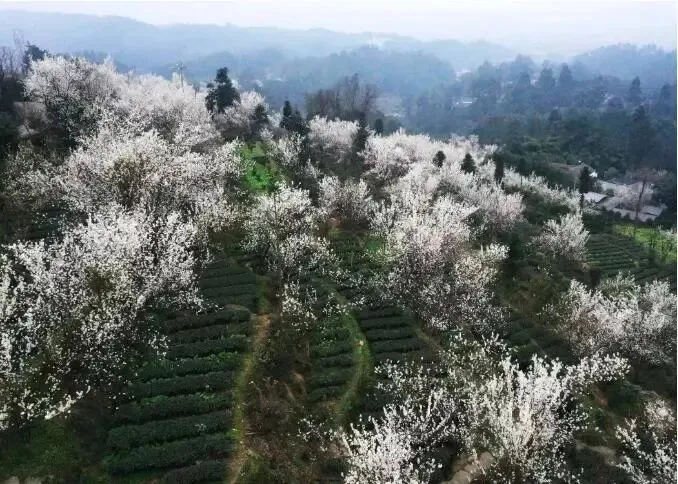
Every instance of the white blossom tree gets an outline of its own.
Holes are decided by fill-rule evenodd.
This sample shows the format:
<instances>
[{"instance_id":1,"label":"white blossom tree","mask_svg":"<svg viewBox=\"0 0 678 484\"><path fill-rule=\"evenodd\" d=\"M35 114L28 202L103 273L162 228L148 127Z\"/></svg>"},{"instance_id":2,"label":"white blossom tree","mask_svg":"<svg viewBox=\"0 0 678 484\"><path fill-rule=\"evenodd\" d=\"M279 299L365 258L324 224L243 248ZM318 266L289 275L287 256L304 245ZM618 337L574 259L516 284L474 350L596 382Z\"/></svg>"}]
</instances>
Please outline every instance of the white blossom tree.
<instances>
[{"instance_id":1,"label":"white blossom tree","mask_svg":"<svg viewBox=\"0 0 678 484\"><path fill-rule=\"evenodd\" d=\"M423 484L429 482L431 476L438 466L434 458L430 456L430 449L455 432L454 424L449 417L449 402L441 391L426 395L424 404L420 405L409 402L398 405L387 405L383 410L383 416L350 426L348 432L339 432L336 438L345 457L348 469L344 476L344 483L402 483Z\"/></svg>"},{"instance_id":2,"label":"white blossom tree","mask_svg":"<svg viewBox=\"0 0 678 484\"><path fill-rule=\"evenodd\" d=\"M96 125L96 121L102 110L112 107L115 97L119 94L120 80L112 63L108 61L103 64L98 65L79 58L49 57L32 62L24 84L25 92L28 99L40 103L44 106L50 125L61 132L69 147L83 134L90 134Z\"/></svg>"},{"instance_id":3,"label":"white blossom tree","mask_svg":"<svg viewBox=\"0 0 678 484\"><path fill-rule=\"evenodd\" d=\"M353 223L362 224L369 222L375 207L375 203L370 195L368 185L362 180L357 181L348 180L342 183L337 177L327 176L320 181L320 190L319 201L320 207L324 212L330 216L336 216L347 219Z\"/></svg>"},{"instance_id":4,"label":"white blossom tree","mask_svg":"<svg viewBox=\"0 0 678 484\"><path fill-rule=\"evenodd\" d=\"M231 106L226 107L222 113L215 116L214 120L218 129L227 136L227 140L235 137L249 139L256 135L264 126L263 114L267 114L269 108L262 95L253 91L240 92L240 99L235 101ZM257 109L261 114L261 119L256 118L258 114Z\"/></svg>"},{"instance_id":5,"label":"white blossom tree","mask_svg":"<svg viewBox=\"0 0 678 484\"><path fill-rule=\"evenodd\" d=\"M128 212L117 206L110 206L91 215L85 223L66 230L62 239L50 245L43 242L19 242L5 248L0 265L0 426L15 425L34 419L53 416L65 410L90 389L104 390L118 382L126 365L135 354L135 348L156 349L161 342L152 324L145 319L149 308L156 308L200 305L196 283L197 261L194 250L197 228L172 212L162 219L151 218L143 211Z\"/></svg>"},{"instance_id":6,"label":"white blossom tree","mask_svg":"<svg viewBox=\"0 0 678 484\"><path fill-rule=\"evenodd\" d=\"M544 227L543 233L537 237L536 242L543 250L555 255L564 257L571 260L580 262L586 259L586 243L589 237L589 232L585 229L580 212L566 214L560 217L558 221L554 220L548 220Z\"/></svg>"},{"instance_id":7,"label":"white blossom tree","mask_svg":"<svg viewBox=\"0 0 678 484\"><path fill-rule=\"evenodd\" d=\"M643 286L636 284L633 279L620 274L616 279L606 280L596 290L590 291L582 284L573 279L567 292L555 307L549 308L550 312L561 327L565 337L569 339L576 350L583 354L590 354L599 350L617 351L634 358L646 359L650 361L675 361L676 298L666 282L655 281Z\"/></svg>"},{"instance_id":8,"label":"white blossom tree","mask_svg":"<svg viewBox=\"0 0 678 484\"><path fill-rule=\"evenodd\" d=\"M476 252L470 246L472 234L467 218L477 211L476 207L454 201L450 196L443 196L432 202L426 186L423 190L410 185L408 189L404 189L391 199L390 205L382 204L376 211L373 220L373 229L384 239L381 249L374 254L384 269L384 276L377 282L385 293L400 303L415 310L419 315L438 329L445 330L455 327L473 327L484 330L500 319L501 315L491 303L492 295L491 285L497 273L497 264L507 256L507 249L496 244Z\"/></svg>"},{"instance_id":9,"label":"white blossom tree","mask_svg":"<svg viewBox=\"0 0 678 484\"><path fill-rule=\"evenodd\" d=\"M630 419L617 428L616 436L621 445L621 453L618 466L624 470L635 483L667 484L675 482L677 477L676 428L675 410L666 403L655 398L647 402L643 413L639 419Z\"/></svg>"},{"instance_id":10,"label":"white blossom tree","mask_svg":"<svg viewBox=\"0 0 678 484\"><path fill-rule=\"evenodd\" d=\"M576 406L577 397L596 383L614 380L624 375L628 368L626 361L614 356L585 358L578 365L567 366L557 361L549 362L536 356L527 370L521 370L511 359L508 350L494 338L474 342L455 335L449 349L443 352L439 364L424 367L417 363L388 362L378 370L386 379L380 385L395 401L386 406L384 417L373 421L370 427L362 426L352 427L342 435L349 469L348 476L366 482L399 482L426 480L436 463L430 456L436 445L448 440L455 440L488 477L494 482L550 482L575 478L566 467L563 453L566 447L574 443L574 432L583 427L586 413ZM482 462L477 458L482 453L489 453L491 458Z\"/></svg>"},{"instance_id":11,"label":"white blossom tree","mask_svg":"<svg viewBox=\"0 0 678 484\"><path fill-rule=\"evenodd\" d=\"M309 130L308 137L311 148L314 150L317 158L331 159L333 163L340 164L346 161L346 158L350 153L355 135L358 131L358 123L354 121L330 120L316 116L309 121Z\"/></svg>"},{"instance_id":12,"label":"white blossom tree","mask_svg":"<svg viewBox=\"0 0 678 484\"><path fill-rule=\"evenodd\" d=\"M283 185L271 194L259 194L244 224L246 232L246 237L243 243L246 249L266 256L270 250L278 252L278 246L292 235L311 234L317 227L320 218L320 214L317 208L313 206L307 191Z\"/></svg>"}]
</instances>

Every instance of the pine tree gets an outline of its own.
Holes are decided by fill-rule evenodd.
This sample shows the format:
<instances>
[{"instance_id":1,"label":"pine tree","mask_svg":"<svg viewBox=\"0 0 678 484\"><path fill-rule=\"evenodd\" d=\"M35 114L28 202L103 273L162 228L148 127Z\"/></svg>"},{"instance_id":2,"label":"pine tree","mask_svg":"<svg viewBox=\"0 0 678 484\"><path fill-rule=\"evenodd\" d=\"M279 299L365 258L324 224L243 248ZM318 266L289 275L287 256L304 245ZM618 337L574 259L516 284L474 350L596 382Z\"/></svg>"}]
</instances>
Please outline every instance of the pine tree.
<instances>
[{"instance_id":1,"label":"pine tree","mask_svg":"<svg viewBox=\"0 0 678 484\"><path fill-rule=\"evenodd\" d=\"M369 134L365 117L365 114L361 112L358 117L358 129L353 140L352 151L352 160L351 175L358 177L362 174L363 163L364 161L362 153L366 146Z\"/></svg>"},{"instance_id":2,"label":"pine tree","mask_svg":"<svg viewBox=\"0 0 678 484\"><path fill-rule=\"evenodd\" d=\"M504 162L503 157L498 157L494 159L495 165L494 178L496 183L499 184L502 182L504 175Z\"/></svg>"},{"instance_id":3,"label":"pine tree","mask_svg":"<svg viewBox=\"0 0 678 484\"><path fill-rule=\"evenodd\" d=\"M374 126L375 133L379 135L383 134L384 128L384 124L382 119L378 117L375 121Z\"/></svg>"},{"instance_id":4,"label":"pine tree","mask_svg":"<svg viewBox=\"0 0 678 484\"><path fill-rule=\"evenodd\" d=\"M205 99L206 106L209 111L214 114L221 113L227 107L231 105L240 98L238 92L233 85L228 75L228 69L225 67L217 70L215 81L207 85L208 89L208 93Z\"/></svg>"},{"instance_id":5,"label":"pine tree","mask_svg":"<svg viewBox=\"0 0 678 484\"><path fill-rule=\"evenodd\" d=\"M433 162L436 166L440 168L443 164L446 158L446 157L443 151L438 151L434 157Z\"/></svg>"},{"instance_id":6,"label":"pine tree","mask_svg":"<svg viewBox=\"0 0 678 484\"><path fill-rule=\"evenodd\" d=\"M293 110L291 104L289 100L285 100L282 112L282 118L280 122L280 127L284 129L291 130L292 122Z\"/></svg>"},{"instance_id":7,"label":"pine tree","mask_svg":"<svg viewBox=\"0 0 678 484\"><path fill-rule=\"evenodd\" d=\"M470 153L467 153L464 158L462 162L461 169L466 173L475 173L476 169L475 162L473 158Z\"/></svg>"},{"instance_id":8,"label":"pine tree","mask_svg":"<svg viewBox=\"0 0 678 484\"><path fill-rule=\"evenodd\" d=\"M630 86L628 95L627 100L634 106L638 106L642 101L642 94L641 85L639 77L635 77L632 82Z\"/></svg>"},{"instance_id":9,"label":"pine tree","mask_svg":"<svg viewBox=\"0 0 678 484\"><path fill-rule=\"evenodd\" d=\"M584 167L580 173L579 182L579 194L583 194L591 191L591 186L590 171L588 167Z\"/></svg>"},{"instance_id":10,"label":"pine tree","mask_svg":"<svg viewBox=\"0 0 678 484\"><path fill-rule=\"evenodd\" d=\"M255 109L253 116L253 121L255 133L259 133L262 128L269 123L268 115L266 109L266 107L262 104L258 104Z\"/></svg>"}]
</instances>

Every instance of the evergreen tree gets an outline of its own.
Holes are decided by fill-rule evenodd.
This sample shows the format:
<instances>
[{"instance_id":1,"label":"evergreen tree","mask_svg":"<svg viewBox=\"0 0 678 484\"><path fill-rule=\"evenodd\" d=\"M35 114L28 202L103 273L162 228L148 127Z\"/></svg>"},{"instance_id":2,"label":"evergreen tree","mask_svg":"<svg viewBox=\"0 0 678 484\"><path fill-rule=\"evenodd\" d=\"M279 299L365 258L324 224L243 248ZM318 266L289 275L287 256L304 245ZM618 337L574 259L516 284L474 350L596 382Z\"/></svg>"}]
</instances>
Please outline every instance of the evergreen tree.
<instances>
[{"instance_id":1,"label":"evergreen tree","mask_svg":"<svg viewBox=\"0 0 678 484\"><path fill-rule=\"evenodd\" d=\"M30 67L31 61L36 61L44 59L48 52L31 43L27 43L23 56L22 61L22 68L24 75L27 74Z\"/></svg>"},{"instance_id":2,"label":"evergreen tree","mask_svg":"<svg viewBox=\"0 0 678 484\"><path fill-rule=\"evenodd\" d=\"M569 106L571 102L571 98L575 85L575 83L570 69L567 64L563 64L560 71L557 84L558 98L558 102L560 106Z\"/></svg>"},{"instance_id":3,"label":"evergreen tree","mask_svg":"<svg viewBox=\"0 0 678 484\"><path fill-rule=\"evenodd\" d=\"M638 106L642 101L642 94L641 85L639 77L635 77L632 82L630 86L628 95L627 100L634 106Z\"/></svg>"},{"instance_id":4,"label":"evergreen tree","mask_svg":"<svg viewBox=\"0 0 678 484\"><path fill-rule=\"evenodd\" d=\"M661 117L675 117L676 113L675 88L674 89L668 84L664 84L661 89L656 101L654 113Z\"/></svg>"},{"instance_id":5,"label":"evergreen tree","mask_svg":"<svg viewBox=\"0 0 678 484\"><path fill-rule=\"evenodd\" d=\"M461 169L466 173L475 173L476 169L475 162L473 158L470 153L467 153L464 158L462 162Z\"/></svg>"},{"instance_id":6,"label":"evergreen tree","mask_svg":"<svg viewBox=\"0 0 678 484\"><path fill-rule=\"evenodd\" d=\"M562 120L562 116L559 110L557 109L553 109L550 113L548 119L549 124L553 124L558 122Z\"/></svg>"},{"instance_id":7,"label":"evergreen tree","mask_svg":"<svg viewBox=\"0 0 678 484\"><path fill-rule=\"evenodd\" d=\"M285 100L282 112L282 118L280 122L280 127L291 131L293 111L291 104L289 100Z\"/></svg>"},{"instance_id":8,"label":"evergreen tree","mask_svg":"<svg viewBox=\"0 0 678 484\"><path fill-rule=\"evenodd\" d=\"M629 160L636 169L641 167L652 149L654 133L650 120L645 109L641 104L634 112L632 116L632 121L629 136L628 150Z\"/></svg>"},{"instance_id":9,"label":"evergreen tree","mask_svg":"<svg viewBox=\"0 0 678 484\"><path fill-rule=\"evenodd\" d=\"M299 110L296 108L290 118L290 125L289 130L293 132L298 134L303 137L307 135L309 131L308 124L301 114Z\"/></svg>"},{"instance_id":10,"label":"evergreen tree","mask_svg":"<svg viewBox=\"0 0 678 484\"><path fill-rule=\"evenodd\" d=\"M591 183L590 172L589 168L585 166L580 172L579 181L579 193L583 195L585 193L591 191Z\"/></svg>"},{"instance_id":11,"label":"evergreen tree","mask_svg":"<svg viewBox=\"0 0 678 484\"><path fill-rule=\"evenodd\" d=\"M258 104L255 108L254 115L253 113L253 118L255 133L260 133L261 129L269 123L268 115L266 109L266 107L262 104Z\"/></svg>"},{"instance_id":12,"label":"evergreen tree","mask_svg":"<svg viewBox=\"0 0 678 484\"><path fill-rule=\"evenodd\" d=\"M365 118L365 114L361 112L358 116L358 129L354 137L352 147L352 162L350 170L350 176L359 177L362 173L364 160L362 153L365 149L369 134L367 127L367 123Z\"/></svg>"},{"instance_id":13,"label":"evergreen tree","mask_svg":"<svg viewBox=\"0 0 678 484\"><path fill-rule=\"evenodd\" d=\"M375 120L374 127L375 133L379 135L383 134L384 128L384 124L382 118L378 118Z\"/></svg>"},{"instance_id":14,"label":"evergreen tree","mask_svg":"<svg viewBox=\"0 0 678 484\"><path fill-rule=\"evenodd\" d=\"M443 151L438 151L434 157L433 162L436 166L440 168L443 164L446 158L446 156Z\"/></svg>"},{"instance_id":15,"label":"evergreen tree","mask_svg":"<svg viewBox=\"0 0 678 484\"><path fill-rule=\"evenodd\" d=\"M504 175L504 161L503 157L497 157L494 159L495 165L494 178L496 183L499 184L502 182Z\"/></svg>"},{"instance_id":16,"label":"evergreen tree","mask_svg":"<svg viewBox=\"0 0 678 484\"><path fill-rule=\"evenodd\" d=\"M568 64L563 64L560 71L558 81L558 86L560 90L565 91L570 91L574 86L574 80L570 69Z\"/></svg>"},{"instance_id":17,"label":"evergreen tree","mask_svg":"<svg viewBox=\"0 0 678 484\"><path fill-rule=\"evenodd\" d=\"M228 75L228 69L225 67L217 70L215 81L207 85L208 91L205 101L207 109L214 114L221 113L227 107L232 105L235 101L239 100L239 94L233 85Z\"/></svg>"}]
</instances>

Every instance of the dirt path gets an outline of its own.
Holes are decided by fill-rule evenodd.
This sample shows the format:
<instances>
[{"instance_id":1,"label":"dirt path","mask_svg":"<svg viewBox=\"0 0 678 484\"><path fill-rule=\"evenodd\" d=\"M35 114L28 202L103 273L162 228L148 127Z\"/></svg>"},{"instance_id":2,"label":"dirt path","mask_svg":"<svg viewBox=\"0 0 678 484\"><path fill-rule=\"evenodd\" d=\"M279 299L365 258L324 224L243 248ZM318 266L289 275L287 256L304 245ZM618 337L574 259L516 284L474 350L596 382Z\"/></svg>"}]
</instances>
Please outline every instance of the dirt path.
<instances>
[{"instance_id":1,"label":"dirt path","mask_svg":"<svg viewBox=\"0 0 678 484\"><path fill-rule=\"evenodd\" d=\"M248 448L246 444L247 424L245 413L247 386L251 379L254 369L255 363L253 355L257 353L258 348L265 344L267 338L269 333L271 322L270 315L266 312L265 314L255 315L254 331L252 341L252 346L249 353L245 358L242 370L239 377L235 392L234 413L234 427L237 438L238 449L230 460L227 472L227 482L230 484L235 484L237 481L243 466L247 459Z\"/></svg>"}]
</instances>

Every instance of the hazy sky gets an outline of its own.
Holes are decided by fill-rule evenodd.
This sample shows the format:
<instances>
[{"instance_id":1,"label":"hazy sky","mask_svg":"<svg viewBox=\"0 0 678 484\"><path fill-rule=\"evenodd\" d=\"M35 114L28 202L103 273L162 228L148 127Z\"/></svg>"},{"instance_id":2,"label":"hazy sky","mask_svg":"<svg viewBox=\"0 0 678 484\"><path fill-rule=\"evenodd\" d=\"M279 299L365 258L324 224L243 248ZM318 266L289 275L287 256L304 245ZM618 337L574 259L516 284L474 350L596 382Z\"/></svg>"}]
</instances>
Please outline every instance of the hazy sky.
<instances>
[{"instance_id":1,"label":"hazy sky","mask_svg":"<svg viewBox=\"0 0 678 484\"><path fill-rule=\"evenodd\" d=\"M0 2L0 10L4 8L124 16L155 24L186 23L234 24L242 26L271 26L306 29L318 27L347 32L371 31L404 34L422 39L449 38L464 40L482 39L501 43L527 54L567 54L611 43L626 42L639 44L654 43L666 48L676 48L676 1L578 0L533 1L481 0L456 1L448 0L325 0L305 1L237 0L218 2Z\"/></svg>"}]
</instances>

